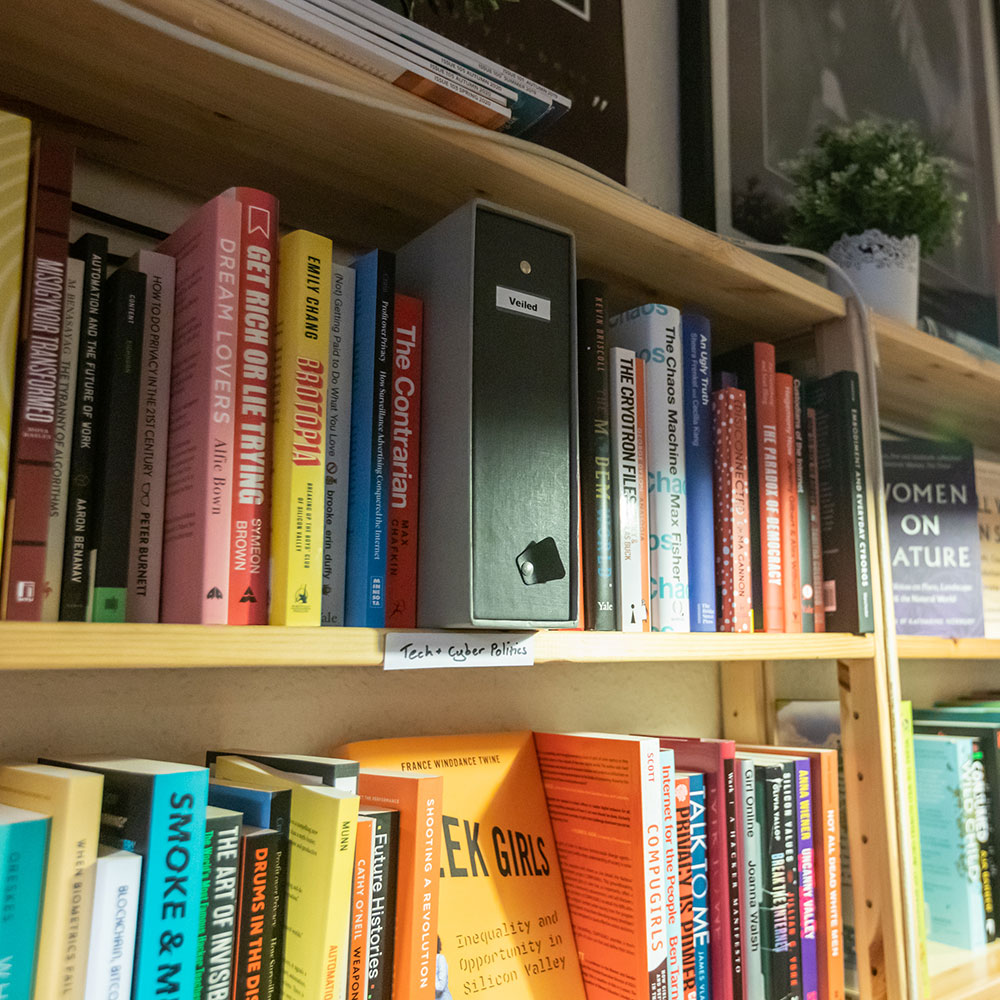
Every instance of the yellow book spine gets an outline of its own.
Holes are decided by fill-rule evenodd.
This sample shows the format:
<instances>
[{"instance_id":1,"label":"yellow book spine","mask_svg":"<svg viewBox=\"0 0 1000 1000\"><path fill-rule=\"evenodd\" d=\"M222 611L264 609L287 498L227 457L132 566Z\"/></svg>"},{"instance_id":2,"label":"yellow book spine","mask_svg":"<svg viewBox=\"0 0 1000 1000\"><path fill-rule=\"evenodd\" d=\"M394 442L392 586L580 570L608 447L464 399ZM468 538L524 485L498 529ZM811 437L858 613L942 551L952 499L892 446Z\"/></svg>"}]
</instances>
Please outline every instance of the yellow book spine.
<instances>
[{"instance_id":1,"label":"yellow book spine","mask_svg":"<svg viewBox=\"0 0 1000 1000\"><path fill-rule=\"evenodd\" d=\"M916 913L916 925L919 969L922 996L931 996L927 949L927 933L922 872L914 753L912 701L900 701L900 710L907 796L914 902Z\"/></svg>"},{"instance_id":2,"label":"yellow book spine","mask_svg":"<svg viewBox=\"0 0 1000 1000\"><path fill-rule=\"evenodd\" d=\"M301 229L282 237L279 248L279 278L277 312L272 487L271 584L269 623L280 625L319 625L321 600L326 396L331 311L332 241Z\"/></svg>"},{"instance_id":3,"label":"yellow book spine","mask_svg":"<svg viewBox=\"0 0 1000 1000\"><path fill-rule=\"evenodd\" d=\"M0 802L51 816L51 820L41 920L39 930L34 997L67 1000L83 1000L86 986L86 965L103 792L103 776L93 773L67 770L43 765L9 765L0 768Z\"/></svg>"},{"instance_id":4,"label":"yellow book spine","mask_svg":"<svg viewBox=\"0 0 1000 1000\"><path fill-rule=\"evenodd\" d=\"M25 222L30 160L30 122L23 117L0 111L0 538L3 537L12 414L16 348L18 338Z\"/></svg>"}]
</instances>

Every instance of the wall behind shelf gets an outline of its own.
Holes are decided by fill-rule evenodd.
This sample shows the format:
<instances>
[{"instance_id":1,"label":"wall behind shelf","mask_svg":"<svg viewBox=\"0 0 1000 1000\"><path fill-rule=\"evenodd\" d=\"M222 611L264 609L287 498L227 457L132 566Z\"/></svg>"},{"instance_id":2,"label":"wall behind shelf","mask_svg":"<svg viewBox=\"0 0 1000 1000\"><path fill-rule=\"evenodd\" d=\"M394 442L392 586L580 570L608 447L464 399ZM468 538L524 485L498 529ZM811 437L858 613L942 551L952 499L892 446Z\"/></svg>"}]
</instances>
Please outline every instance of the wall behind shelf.
<instances>
[{"instance_id":1,"label":"wall behind shelf","mask_svg":"<svg viewBox=\"0 0 1000 1000\"><path fill-rule=\"evenodd\" d=\"M549 664L528 668L435 670L386 673L377 668L237 668L160 670L12 671L0 674L0 759L32 759L40 754L111 753L199 762L208 743L279 749L288 752L321 753L340 741L396 735L534 728L675 733L681 735L719 736L721 727L719 673L716 663Z\"/></svg>"}]
</instances>

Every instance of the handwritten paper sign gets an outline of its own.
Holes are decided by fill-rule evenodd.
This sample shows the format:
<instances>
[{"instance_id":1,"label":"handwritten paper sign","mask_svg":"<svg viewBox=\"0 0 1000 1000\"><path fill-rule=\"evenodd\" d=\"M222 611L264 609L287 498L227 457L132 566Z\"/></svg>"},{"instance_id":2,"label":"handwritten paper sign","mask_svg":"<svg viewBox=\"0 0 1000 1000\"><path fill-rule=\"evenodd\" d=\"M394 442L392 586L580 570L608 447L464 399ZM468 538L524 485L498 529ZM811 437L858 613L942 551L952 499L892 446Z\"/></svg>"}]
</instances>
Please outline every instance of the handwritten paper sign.
<instances>
[{"instance_id":1,"label":"handwritten paper sign","mask_svg":"<svg viewBox=\"0 0 1000 1000\"><path fill-rule=\"evenodd\" d=\"M389 632L385 640L384 669L392 670L467 667L486 667L534 665L534 632Z\"/></svg>"}]
</instances>

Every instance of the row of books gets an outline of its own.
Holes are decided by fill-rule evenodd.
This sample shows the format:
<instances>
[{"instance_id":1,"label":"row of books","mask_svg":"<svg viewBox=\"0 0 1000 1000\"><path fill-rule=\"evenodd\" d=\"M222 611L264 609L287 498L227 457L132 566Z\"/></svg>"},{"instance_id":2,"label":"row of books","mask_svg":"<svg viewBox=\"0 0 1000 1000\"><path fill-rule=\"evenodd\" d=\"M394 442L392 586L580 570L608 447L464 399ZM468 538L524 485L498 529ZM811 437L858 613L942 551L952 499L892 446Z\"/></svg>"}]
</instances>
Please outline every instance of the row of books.
<instances>
[{"instance_id":1,"label":"row of books","mask_svg":"<svg viewBox=\"0 0 1000 1000\"><path fill-rule=\"evenodd\" d=\"M337 746L330 757L211 751L204 767L138 759L66 758L0 766L0 884L4 886L5 995L13 998L82 997L177 995L308 998L438 998L487 992L499 998L724 998L844 997L836 753L736 746L730 741L588 733L523 732L368 741Z\"/></svg>"},{"instance_id":2,"label":"row of books","mask_svg":"<svg viewBox=\"0 0 1000 1000\"><path fill-rule=\"evenodd\" d=\"M483 127L530 139L564 115L573 105L568 98L466 48L400 14L377 0L225 0L229 5L395 85Z\"/></svg>"},{"instance_id":3,"label":"row of books","mask_svg":"<svg viewBox=\"0 0 1000 1000\"><path fill-rule=\"evenodd\" d=\"M713 358L709 320L656 302L608 317L606 289L599 282L579 282L580 419L583 544L584 620L588 628L681 631L869 632L874 629L858 375L845 371L817 379L802 379L776 365L774 345L758 342Z\"/></svg>"}]
</instances>

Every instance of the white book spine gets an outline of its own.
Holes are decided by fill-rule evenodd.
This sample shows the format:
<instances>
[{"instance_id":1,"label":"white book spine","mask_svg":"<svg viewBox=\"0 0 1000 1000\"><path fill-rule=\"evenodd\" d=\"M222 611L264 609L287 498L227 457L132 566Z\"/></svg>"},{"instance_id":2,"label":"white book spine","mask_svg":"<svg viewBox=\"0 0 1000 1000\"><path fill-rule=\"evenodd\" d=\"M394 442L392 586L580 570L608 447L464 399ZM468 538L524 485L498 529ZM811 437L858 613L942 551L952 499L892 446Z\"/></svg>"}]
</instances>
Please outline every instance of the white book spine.
<instances>
[{"instance_id":1,"label":"white book spine","mask_svg":"<svg viewBox=\"0 0 1000 1000\"><path fill-rule=\"evenodd\" d=\"M740 875L745 903L743 918L744 934L744 1000L765 1000L766 996L762 960L760 914L763 868L761 849L763 838L757 821L756 800L756 778L754 760L738 757L736 761L738 792L741 798L741 821L744 850L744 863Z\"/></svg>"},{"instance_id":2,"label":"white book spine","mask_svg":"<svg viewBox=\"0 0 1000 1000\"><path fill-rule=\"evenodd\" d=\"M72 443L83 295L84 261L69 257L66 264L65 281L65 305L62 325L54 433L54 445L45 576L48 587L42 603L42 621L58 621L61 593L62 567L68 502L69 466Z\"/></svg>"},{"instance_id":3,"label":"white book spine","mask_svg":"<svg viewBox=\"0 0 1000 1000\"><path fill-rule=\"evenodd\" d=\"M147 275L139 402L126 601L126 621L157 623L159 615L172 349L175 281L175 262L172 257L151 251L141 251L126 265Z\"/></svg>"},{"instance_id":4,"label":"white book spine","mask_svg":"<svg viewBox=\"0 0 1000 1000\"><path fill-rule=\"evenodd\" d=\"M676 822L675 791L676 770L673 749L659 749L662 788L661 799L662 804L664 875L664 914L666 941L668 1000L683 1000L683 958L679 874L679 848Z\"/></svg>"},{"instance_id":5,"label":"white book spine","mask_svg":"<svg viewBox=\"0 0 1000 1000\"><path fill-rule=\"evenodd\" d=\"M636 434L636 411L635 352L624 348L613 348L611 352L612 434L612 453L615 490L613 507L616 542L618 549L619 595L618 626L621 631L642 631L642 606L643 590L638 489L643 485L638 482L638 456Z\"/></svg>"},{"instance_id":6,"label":"white book spine","mask_svg":"<svg viewBox=\"0 0 1000 1000\"><path fill-rule=\"evenodd\" d=\"M611 343L631 350L646 362L646 409L650 555L650 595L652 627L655 631L690 631L690 621L686 535L687 531L684 415L683 410L683 350L680 312L675 308L661 304L649 304L612 317L608 323Z\"/></svg>"},{"instance_id":7,"label":"white book spine","mask_svg":"<svg viewBox=\"0 0 1000 1000\"><path fill-rule=\"evenodd\" d=\"M100 846L95 869L95 881L92 922L86 981L85 1000L130 1000L142 859L138 854L123 850L116 850Z\"/></svg>"},{"instance_id":8,"label":"white book spine","mask_svg":"<svg viewBox=\"0 0 1000 1000\"><path fill-rule=\"evenodd\" d=\"M344 625L350 439L354 337L355 271L352 267L334 263L331 288L331 325L328 391L325 479L323 556L322 562L323 582L321 605L321 625Z\"/></svg>"}]
</instances>

